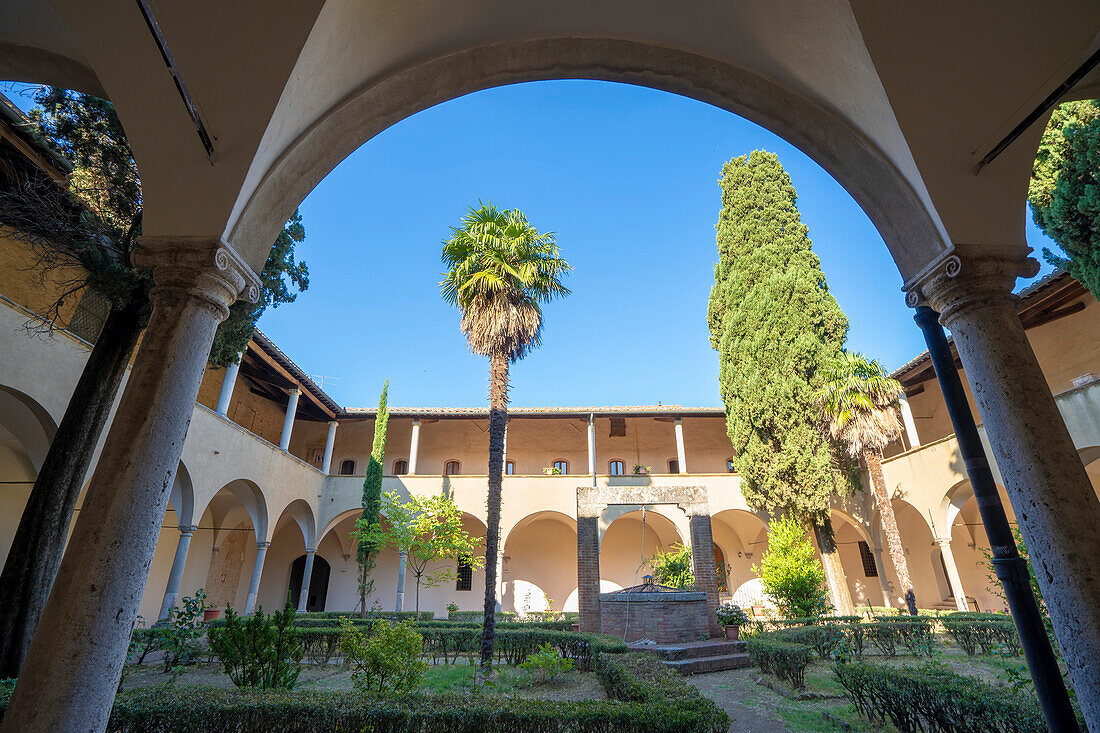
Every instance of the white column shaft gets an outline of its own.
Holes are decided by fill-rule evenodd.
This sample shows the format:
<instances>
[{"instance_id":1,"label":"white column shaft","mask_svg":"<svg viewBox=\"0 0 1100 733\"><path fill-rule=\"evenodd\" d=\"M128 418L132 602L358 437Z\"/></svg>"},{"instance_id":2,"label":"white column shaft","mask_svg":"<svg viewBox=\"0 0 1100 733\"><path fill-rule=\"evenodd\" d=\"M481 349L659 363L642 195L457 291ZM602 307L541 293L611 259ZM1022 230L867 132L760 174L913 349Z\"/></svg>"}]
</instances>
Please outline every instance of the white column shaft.
<instances>
[{"instance_id":1,"label":"white column shaft","mask_svg":"<svg viewBox=\"0 0 1100 733\"><path fill-rule=\"evenodd\" d=\"M240 366L240 354L237 361L226 368L216 409L217 414L226 417L230 406Z\"/></svg>"},{"instance_id":2,"label":"white column shaft","mask_svg":"<svg viewBox=\"0 0 1100 733\"><path fill-rule=\"evenodd\" d=\"M918 447L921 445L911 408L905 396L903 394L899 400L899 405L903 424L909 443L910 449Z\"/></svg>"},{"instance_id":3,"label":"white column shaft","mask_svg":"<svg viewBox=\"0 0 1100 733\"><path fill-rule=\"evenodd\" d=\"M244 613L246 615L250 614L255 610L257 597L267 550L270 543L266 542L257 542L257 547L254 565L245 606Z\"/></svg>"},{"instance_id":4,"label":"white column shaft","mask_svg":"<svg viewBox=\"0 0 1100 733\"><path fill-rule=\"evenodd\" d=\"M298 605L296 610L304 613L307 609L311 576L314 565L316 550L307 548L306 553L306 558L303 573Z\"/></svg>"},{"instance_id":5,"label":"white column shaft","mask_svg":"<svg viewBox=\"0 0 1100 733\"><path fill-rule=\"evenodd\" d=\"M419 446L421 423L419 419L413 419L412 426L408 472L411 476L417 474L417 467Z\"/></svg>"},{"instance_id":6,"label":"white column shaft","mask_svg":"<svg viewBox=\"0 0 1100 733\"><path fill-rule=\"evenodd\" d=\"M328 475L330 471L331 467L335 437L338 425L338 421L329 421L321 469L323 474Z\"/></svg>"},{"instance_id":7,"label":"white column shaft","mask_svg":"<svg viewBox=\"0 0 1100 733\"><path fill-rule=\"evenodd\" d=\"M595 435L595 429L594 416L590 415L588 420L587 433L588 464L588 468L592 481L592 485L596 486L596 458Z\"/></svg>"},{"instance_id":8,"label":"white column shaft","mask_svg":"<svg viewBox=\"0 0 1100 733\"><path fill-rule=\"evenodd\" d=\"M289 449L300 393L300 389L292 389L289 394L289 398L284 421L280 442L280 448L285 451Z\"/></svg>"},{"instance_id":9,"label":"white column shaft","mask_svg":"<svg viewBox=\"0 0 1100 733\"><path fill-rule=\"evenodd\" d=\"M679 473L683 474L687 473L686 456L683 434L682 419L676 419L674 424L678 465Z\"/></svg>"},{"instance_id":10,"label":"white column shaft","mask_svg":"<svg viewBox=\"0 0 1100 733\"><path fill-rule=\"evenodd\" d=\"M180 525L180 535L162 603L158 621L166 620L177 601L190 543L195 527L186 525Z\"/></svg>"},{"instance_id":11,"label":"white column shaft","mask_svg":"<svg viewBox=\"0 0 1100 733\"><path fill-rule=\"evenodd\" d=\"M397 576L397 586L395 611L400 612L403 610L403 604L405 592L405 581L407 558L407 552L401 551L399 554L399 562Z\"/></svg>"},{"instance_id":12,"label":"white column shaft","mask_svg":"<svg viewBox=\"0 0 1100 733\"><path fill-rule=\"evenodd\" d=\"M951 538L934 538L935 544L939 547L949 583L958 611L968 611L968 606L960 575L957 568L951 547Z\"/></svg>"}]
</instances>

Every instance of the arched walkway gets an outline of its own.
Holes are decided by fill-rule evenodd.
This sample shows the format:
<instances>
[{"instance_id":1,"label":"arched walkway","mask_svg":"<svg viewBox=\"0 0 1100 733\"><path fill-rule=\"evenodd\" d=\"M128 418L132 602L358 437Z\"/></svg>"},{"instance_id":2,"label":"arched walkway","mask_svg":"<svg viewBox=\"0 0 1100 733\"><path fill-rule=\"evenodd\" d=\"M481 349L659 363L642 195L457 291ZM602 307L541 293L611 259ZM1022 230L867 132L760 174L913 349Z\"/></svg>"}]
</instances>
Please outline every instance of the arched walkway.
<instances>
[{"instance_id":1,"label":"arched walkway","mask_svg":"<svg viewBox=\"0 0 1100 733\"><path fill-rule=\"evenodd\" d=\"M576 519L557 511L541 511L526 516L509 531L504 543L503 582L502 609L523 614L529 611L577 611L577 566L576 557L577 535Z\"/></svg>"},{"instance_id":2,"label":"arched walkway","mask_svg":"<svg viewBox=\"0 0 1100 733\"><path fill-rule=\"evenodd\" d=\"M300 589L301 573L297 579L298 589L291 591L292 566L297 558L309 551L316 551L316 525L312 508L305 500L298 499L288 504L283 510L275 524L267 552L257 600L259 605L269 612L281 609L287 601L288 594L294 598L296 608ZM323 597L319 604L325 605Z\"/></svg>"},{"instance_id":3,"label":"arched walkway","mask_svg":"<svg viewBox=\"0 0 1100 733\"><path fill-rule=\"evenodd\" d=\"M727 568L726 573L726 590L721 593L723 598L728 598L746 609L766 604L757 573L752 570L767 550L767 525L761 517L749 511L732 509L722 511L712 516L711 520L714 543L722 550Z\"/></svg>"},{"instance_id":4,"label":"arched walkway","mask_svg":"<svg viewBox=\"0 0 1100 733\"><path fill-rule=\"evenodd\" d=\"M651 559L659 552L667 552L680 545L690 544L688 539L677 527L676 522L664 512L678 512L676 507L663 507L652 509L633 509L621 514L611 521L602 535L600 550L600 591L606 592L643 583L643 576L652 572Z\"/></svg>"},{"instance_id":5,"label":"arched walkway","mask_svg":"<svg viewBox=\"0 0 1100 733\"><path fill-rule=\"evenodd\" d=\"M230 604L241 613L248 607L249 593L261 542L265 555L267 544L267 507L265 498L257 485L246 479L237 479L227 484L214 494L205 506L192 544L200 548L196 562L200 560L204 551L209 552L204 587L210 602L223 609Z\"/></svg>"},{"instance_id":6,"label":"arched walkway","mask_svg":"<svg viewBox=\"0 0 1100 733\"><path fill-rule=\"evenodd\" d=\"M27 500L56 431L56 426L44 408L30 396L8 387L0 387L0 564L5 561Z\"/></svg>"}]
</instances>

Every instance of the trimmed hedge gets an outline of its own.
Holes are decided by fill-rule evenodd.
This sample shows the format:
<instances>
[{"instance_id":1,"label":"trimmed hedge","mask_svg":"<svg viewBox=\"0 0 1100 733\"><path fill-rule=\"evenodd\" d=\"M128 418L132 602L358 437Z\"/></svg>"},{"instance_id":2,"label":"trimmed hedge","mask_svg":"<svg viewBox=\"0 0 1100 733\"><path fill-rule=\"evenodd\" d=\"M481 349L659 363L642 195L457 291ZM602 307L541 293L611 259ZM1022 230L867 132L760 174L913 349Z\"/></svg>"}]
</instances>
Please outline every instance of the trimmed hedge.
<instances>
[{"instance_id":1,"label":"trimmed hedge","mask_svg":"<svg viewBox=\"0 0 1100 733\"><path fill-rule=\"evenodd\" d=\"M573 623L567 620L545 621L532 621L507 621L496 624L498 629L541 629L563 631L571 631ZM422 620L414 623L415 628L482 628L482 622L443 620ZM339 628L340 617L298 619L296 626L303 628ZM372 626L377 618L361 619L357 617L346 617L348 621L358 626Z\"/></svg>"},{"instance_id":2,"label":"trimmed hedge","mask_svg":"<svg viewBox=\"0 0 1100 733\"><path fill-rule=\"evenodd\" d=\"M763 671L774 675L788 682L792 688L797 689L804 687L805 670L813 658L813 652L808 645L783 641L772 638L755 637L747 640L747 649L751 662Z\"/></svg>"},{"instance_id":3,"label":"trimmed hedge","mask_svg":"<svg viewBox=\"0 0 1100 733\"><path fill-rule=\"evenodd\" d=\"M660 708L681 709L692 712L696 717L695 727L690 729L702 733L726 733L731 723L726 713L690 685L678 674L662 663L652 654L635 652L621 655L597 655L595 662L595 671L609 699L623 703L631 703Z\"/></svg>"},{"instance_id":4,"label":"trimmed hedge","mask_svg":"<svg viewBox=\"0 0 1100 733\"><path fill-rule=\"evenodd\" d=\"M930 665L916 668L903 668L863 663L836 664L836 675L851 701L872 720L889 721L903 733L932 730L948 733L1039 733L1047 730L1038 702L1034 697L1009 687L998 687Z\"/></svg>"},{"instance_id":5,"label":"trimmed hedge","mask_svg":"<svg viewBox=\"0 0 1100 733\"><path fill-rule=\"evenodd\" d=\"M952 617L943 620L944 630L953 642L971 656L980 648L983 654L992 654L1000 648L1014 656L1018 656L1022 650L1020 641L1012 619L959 619Z\"/></svg>"}]
</instances>

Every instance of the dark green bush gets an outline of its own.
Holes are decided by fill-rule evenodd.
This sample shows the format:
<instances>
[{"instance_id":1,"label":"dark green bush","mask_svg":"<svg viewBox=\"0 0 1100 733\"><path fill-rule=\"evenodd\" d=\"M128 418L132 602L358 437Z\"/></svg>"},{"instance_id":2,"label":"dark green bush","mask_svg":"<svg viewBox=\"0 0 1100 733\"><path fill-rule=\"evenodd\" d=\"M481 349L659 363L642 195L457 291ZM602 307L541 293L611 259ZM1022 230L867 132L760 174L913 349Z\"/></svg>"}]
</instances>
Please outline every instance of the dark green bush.
<instances>
[{"instance_id":1,"label":"dark green bush","mask_svg":"<svg viewBox=\"0 0 1100 733\"><path fill-rule=\"evenodd\" d=\"M239 687L280 688L293 689L299 674L303 648L299 640L299 631L294 627L295 609L288 601L283 611L267 617L260 608L243 623L231 606L227 607L225 625L209 630L210 645L234 684Z\"/></svg>"},{"instance_id":2,"label":"dark green bush","mask_svg":"<svg viewBox=\"0 0 1100 733\"><path fill-rule=\"evenodd\" d=\"M881 621L865 624L865 633L868 640L882 656L894 657L897 652L897 647L900 637L900 630L896 624Z\"/></svg>"},{"instance_id":3,"label":"dark green bush","mask_svg":"<svg viewBox=\"0 0 1100 733\"><path fill-rule=\"evenodd\" d=\"M763 671L774 675L788 682L792 688L797 689L804 687L804 676L806 667L812 662L813 650L807 645L782 641L765 636L747 639L747 649L751 662Z\"/></svg>"},{"instance_id":4,"label":"dark green bush","mask_svg":"<svg viewBox=\"0 0 1100 733\"><path fill-rule=\"evenodd\" d=\"M991 614L981 614L987 617L974 619L968 616L959 618L962 614L944 618L943 623L945 631L952 641L970 655L974 655L979 647L983 654L989 654L1001 649L1012 655L1019 655L1021 651L1020 641L1014 624L1011 619L1003 616L990 618Z\"/></svg>"},{"instance_id":5,"label":"dark green bush","mask_svg":"<svg viewBox=\"0 0 1100 733\"><path fill-rule=\"evenodd\" d=\"M856 707L873 720L889 721L903 733L931 730L949 733L1039 733L1047 729L1037 701L1030 695L1009 687L997 687L931 665L904 668L862 663L836 664L837 678Z\"/></svg>"},{"instance_id":6,"label":"dark green bush","mask_svg":"<svg viewBox=\"0 0 1100 733\"><path fill-rule=\"evenodd\" d=\"M711 701L705 698L678 674L662 663L651 653L629 653L612 655L598 654L594 662L596 673L608 697L614 701L666 708L680 708L696 711L698 728L691 729L702 732L725 733L730 725L729 717Z\"/></svg>"},{"instance_id":7,"label":"dark green bush","mask_svg":"<svg viewBox=\"0 0 1100 733\"><path fill-rule=\"evenodd\" d=\"M824 624L793 628L775 632L771 636L771 638L812 647L819 657L824 660L832 660L835 653L845 638L844 626L840 624Z\"/></svg>"}]
</instances>

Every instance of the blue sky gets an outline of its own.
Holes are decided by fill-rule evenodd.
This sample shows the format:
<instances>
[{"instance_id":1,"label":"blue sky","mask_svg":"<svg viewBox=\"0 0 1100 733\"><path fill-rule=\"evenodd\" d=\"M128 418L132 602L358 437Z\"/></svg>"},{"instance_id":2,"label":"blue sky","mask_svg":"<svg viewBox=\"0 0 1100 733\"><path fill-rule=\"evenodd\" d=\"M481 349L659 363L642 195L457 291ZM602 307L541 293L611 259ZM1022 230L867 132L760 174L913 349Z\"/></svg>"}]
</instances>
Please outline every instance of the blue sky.
<instances>
[{"instance_id":1,"label":"blue sky","mask_svg":"<svg viewBox=\"0 0 1100 733\"><path fill-rule=\"evenodd\" d=\"M304 371L325 377L325 390L345 406L373 406L383 380L390 378L390 404L409 406L475 406L487 400L487 363L469 353L458 327L459 313L439 300L440 246L467 207L480 199L524 211L535 227L556 232L562 252L575 268L567 282L573 295L547 306L542 347L513 368L512 404L525 406L647 404L719 405L716 353L709 346L705 313L716 255L714 227L721 202L717 180L724 160L761 148L777 153L798 191L800 209L831 289L850 319L848 346L896 368L923 350L923 342L900 292L901 278L879 235L857 204L824 170L790 144L746 120L700 102L643 88L602 82L556 81L504 87L476 93L418 113L368 142L333 171L301 204L307 238L298 251L311 270L311 286L295 303L268 311L258 324ZM1038 251L1048 243L1027 218L1029 243Z\"/></svg>"}]
</instances>

